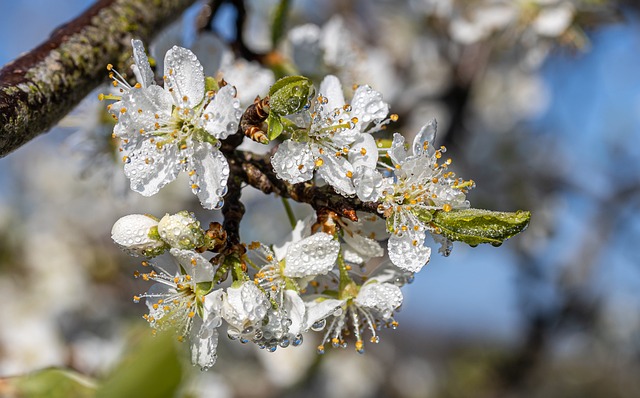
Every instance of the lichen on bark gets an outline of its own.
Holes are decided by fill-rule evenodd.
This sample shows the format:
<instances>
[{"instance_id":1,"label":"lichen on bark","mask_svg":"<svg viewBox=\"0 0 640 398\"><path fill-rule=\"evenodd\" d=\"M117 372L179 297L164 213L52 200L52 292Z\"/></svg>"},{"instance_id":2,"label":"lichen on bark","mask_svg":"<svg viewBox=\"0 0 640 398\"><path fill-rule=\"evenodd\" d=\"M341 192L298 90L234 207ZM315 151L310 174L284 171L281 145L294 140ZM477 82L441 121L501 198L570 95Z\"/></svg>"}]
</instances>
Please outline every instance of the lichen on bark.
<instances>
[{"instance_id":1,"label":"lichen on bark","mask_svg":"<svg viewBox=\"0 0 640 398\"><path fill-rule=\"evenodd\" d=\"M128 69L131 54L130 41L134 37L147 41L163 27L181 13L196 0L168 0L151 2L143 0L100 0L77 18L56 29L44 43L0 69L0 156L4 156L50 128L63 117L93 89L106 79L105 67L109 62L121 70Z\"/></svg>"}]
</instances>

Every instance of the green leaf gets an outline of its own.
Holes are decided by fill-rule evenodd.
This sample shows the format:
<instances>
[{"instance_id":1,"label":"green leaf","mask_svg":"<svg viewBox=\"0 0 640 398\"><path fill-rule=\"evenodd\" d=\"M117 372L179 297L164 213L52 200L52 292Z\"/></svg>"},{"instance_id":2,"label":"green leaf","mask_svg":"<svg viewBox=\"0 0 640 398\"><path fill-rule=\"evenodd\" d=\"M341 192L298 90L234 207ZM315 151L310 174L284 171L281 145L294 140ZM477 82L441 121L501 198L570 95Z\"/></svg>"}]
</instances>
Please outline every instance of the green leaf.
<instances>
[{"instance_id":1,"label":"green leaf","mask_svg":"<svg viewBox=\"0 0 640 398\"><path fill-rule=\"evenodd\" d=\"M217 81L212 77L208 76L206 77L205 78L205 93L211 91L217 91L219 90L219 86Z\"/></svg>"},{"instance_id":2,"label":"green leaf","mask_svg":"<svg viewBox=\"0 0 640 398\"><path fill-rule=\"evenodd\" d=\"M160 398L174 396L180 384L183 374L176 347L175 334L168 332L152 337L147 334L142 341L135 345L132 353L127 357L123 361L105 381L96 394L96 398L127 397L156 397Z\"/></svg>"},{"instance_id":3,"label":"green leaf","mask_svg":"<svg viewBox=\"0 0 640 398\"><path fill-rule=\"evenodd\" d=\"M288 13L290 6L290 0L280 0L280 1L275 11L273 19L271 35L272 48L275 49L277 46L285 31L285 27Z\"/></svg>"},{"instance_id":4,"label":"green leaf","mask_svg":"<svg viewBox=\"0 0 640 398\"><path fill-rule=\"evenodd\" d=\"M85 376L70 370L55 368L48 368L30 374L8 378L3 380L0 384L0 395L10 397L28 397L51 398L64 398L71 397L84 398L95 397L96 384Z\"/></svg>"},{"instance_id":5,"label":"green leaf","mask_svg":"<svg viewBox=\"0 0 640 398\"><path fill-rule=\"evenodd\" d=\"M307 103L310 95L312 94L313 86L312 82L308 78L301 76L288 76L277 81L271 88L269 92L270 100L270 112L283 116L294 114L302 110Z\"/></svg>"},{"instance_id":6,"label":"green leaf","mask_svg":"<svg viewBox=\"0 0 640 398\"><path fill-rule=\"evenodd\" d=\"M440 229L443 236L453 241L460 241L473 246L483 243L489 243L495 246L501 245L503 241L514 236L522 231L528 226L531 215L529 211L505 212L500 212L477 209L467 209L463 210L454 210L447 212L441 210L434 212L432 223Z\"/></svg>"},{"instance_id":7,"label":"green leaf","mask_svg":"<svg viewBox=\"0 0 640 398\"><path fill-rule=\"evenodd\" d=\"M267 136L270 141L276 138L282 134L284 127L279 116L272 112L271 112L267 119L268 129Z\"/></svg>"}]
</instances>

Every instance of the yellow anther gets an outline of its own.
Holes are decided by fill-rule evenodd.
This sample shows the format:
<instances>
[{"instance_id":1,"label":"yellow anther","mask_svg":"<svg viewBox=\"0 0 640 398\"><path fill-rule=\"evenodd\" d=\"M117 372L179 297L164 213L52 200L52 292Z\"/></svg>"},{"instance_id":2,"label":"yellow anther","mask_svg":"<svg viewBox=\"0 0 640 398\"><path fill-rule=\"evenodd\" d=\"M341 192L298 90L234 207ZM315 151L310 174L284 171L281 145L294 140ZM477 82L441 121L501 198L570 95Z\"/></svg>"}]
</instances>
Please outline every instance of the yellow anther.
<instances>
[{"instance_id":1,"label":"yellow anther","mask_svg":"<svg viewBox=\"0 0 640 398\"><path fill-rule=\"evenodd\" d=\"M359 120L357 117L353 117L351 120L352 123L357 124Z\"/></svg>"},{"instance_id":2,"label":"yellow anther","mask_svg":"<svg viewBox=\"0 0 640 398\"><path fill-rule=\"evenodd\" d=\"M190 261L192 265L192 266L196 266L197 264L197 262L195 258L192 258Z\"/></svg>"},{"instance_id":3,"label":"yellow anther","mask_svg":"<svg viewBox=\"0 0 640 398\"><path fill-rule=\"evenodd\" d=\"M367 152L367 151L364 147L362 148L361 148L360 152L362 156L365 156Z\"/></svg>"},{"instance_id":4,"label":"yellow anther","mask_svg":"<svg viewBox=\"0 0 640 398\"><path fill-rule=\"evenodd\" d=\"M157 310L159 307L160 306L156 303L155 303L152 305L153 309Z\"/></svg>"},{"instance_id":5,"label":"yellow anther","mask_svg":"<svg viewBox=\"0 0 640 398\"><path fill-rule=\"evenodd\" d=\"M113 69L113 65L109 63L109 65L108 63L106 67L107 69L107 70L111 71Z\"/></svg>"},{"instance_id":6,"label":"yellow anther","mask_svg":"<svg viewBox=\"0 0 640 398\"><path fill-rule=\"evenodd\" d=\"M192 184L191 187L194 191L195 190L199 189L199 185L195 184Z\"/></svg>"},{"instance_id":7,"label":"yellow anther","mask_svg":"<svg viewBox=\"0 0 640 398\"><path fill-rule=\"evenodd\" d=\"M417 246L418 245L418 241L417 240L413 240L412 243L413 246Z\"/></svg>"},{"instance_id":8,"label":"yellow anther","mask_svg":"<svg viewBox=\"0 0 640 398\"><path fill-rule=\"evenodd\" d=\"M443 210L446 212L448 212L452 210L452 206L448 203L443 205Z\"/></svg>"},{"instance_id":9,"label":"yellow anther","mask_svg":"<svg viewBox=\"0 0 640 398\"><path fill-rule=\"evenodd\" d=\"M304 166L303 164L300 164L297 166L298 170L303 170Z\"/></svg>"},{"instance_id":10,"label":"yellow anther","mask_svg":"<svg viewBox=\"0 0 640 398\"><path fill-rule=\"evenodd\" d=\"M432 179L432 183L438 183L439 179L437 177L433 177Z\"/></svg>"},{"instance_id":11,"label":"yellow anther","mask_svg":"<svg viewBox=\"0 0 640 398\"><path fill-rule=\"evenodd\" d=\"M142 88L142 86L139 82L135 84L134 87L134 88L138 89Z\"/></svg>"},{"instance_id":12,"label":"yellow anther","mask_svg":"<svg viewBox=\"0 0 640 398\"><path fill-rule=\"evenodd\" d=\"M353 172L351 171L347 171L346 173L346 177L348 178L352 178L353 176Z\"/></svg>"},{"instance_id":13,"label":"yellow anther","mask_svg":"<svg viewBox=\"0 0 640 398\"><path fill-rule=\"evenodd\" d=\"M189 319L190 318L193 318L195 316L195 312L194 311L190 311L188 314Z\"/></svg>"},{"instance_id":14,"label":"yellow anther","mask_svg":"<svg viewBox=\"0 0 640 398\"><path fill-rule=\"evenodd\" d=\"M124 107L123 106L120 110L120 113L124 114L125 112L126 114L127 109Z\"/></svg>"},{"instance_id":15,"label":"yellow anther","mask_svg":"<svg viewBox=\"0 0 640 398\"><path fill-rule=\"evenodd\" d=\"M114 87L117 87L118 83L117 81L113 81L112 84Z\"/></svg>"},{"instance_id":16,"label":"yellow anther","mask_svg":"<svg viewBox=\"0 0 640 398\"><path fill-rule=\"evenodd\" d=\"M105 98L104 94L102 93L101 92L98 96L99 101L103 101Z\"/></svg>"}]
</instances>

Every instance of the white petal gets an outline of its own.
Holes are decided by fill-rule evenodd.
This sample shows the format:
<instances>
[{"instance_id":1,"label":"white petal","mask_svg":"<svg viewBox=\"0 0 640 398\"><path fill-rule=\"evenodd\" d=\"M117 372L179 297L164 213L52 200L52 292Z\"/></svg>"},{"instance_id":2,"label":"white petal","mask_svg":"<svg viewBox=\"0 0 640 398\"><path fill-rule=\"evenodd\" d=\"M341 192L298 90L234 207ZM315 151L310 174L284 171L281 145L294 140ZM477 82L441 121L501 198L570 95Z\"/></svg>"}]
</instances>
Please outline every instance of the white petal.
<instances>
[{"instance_id":1,"label":"white petal","mask_svg":"<svg viewBox=\"0 0 640 398\"><path fill-rule=\"evenodd\" d=\"M382 195L384 188L384 179L381 173L375 169L361 166L356 169L352 179L358 198L363 201L368 202L373 202L378 200Z\"/></svg>"},{"instance_id":2,"label":"white petal","mask_svg":"<svg viewBox=\"0 0 640 398\"><path fill-rule=\"evenodd\" d=\"M253 281L243 282L240 286L232 286L227 289L227 300L222 310L222 314L225 320L232 326L242 331L246 326L255 324L264 318L270 305L264 293L255 285Z\"/></svg>"},{"instance_id":3,"label":"white petal","mask_svg":"<svg viewBox=\"0 0 640 398\"><path fill-rule=\"evenodd\" d=\"M362 257L366 261L374 257L380 257L384 255L384 250L377 241L374 240L356 233L352 234L345 232L343 238L348 245L352 249Z\"/></svg>"},{"instance_id":4,"label":"white petal","mask_svg":"<svg viewBox=\"0 0 640 398\"><path fill-rule=\"evenodd\" d=\"M207 259L199 253L192 250L188 250L173 248L170 250L170 254L177 260L184 270L186 270L188 274L192 276L193 280L197 283L201 282L212 281L213 277L213 267Z\"/></svg>"},{"instance_id":5,"label":"white petal","mask_svg":"<svg viewBox=\"0 0 640 398\"><path fill-rule=\"evenodd\" d=\"M391 160L393 161L394 165L400 165L404 162L408 155L407 151L405 147L405 141L403 136L397 133L394 133L392 143L390 147L387 152Z\"/></svg>"},{"instance_id":6,"label":"white petal","mask_svg":"<svg viewBox=\"0 0 640 398\"><path fill-rule=\"evenodd\" d=\"M391 317L392 313L396 309L402 304L403 298L400 288L390 283L381 283L374 282L370 283L367 283L362 286L355 300L357 305L374 309L378 311L382 314L383 319L387 319Z\"/></svg>"},{"instance_id":7,"label":"white petal","mask_svg":"<svg viewBox=\"0 0 640 398\"><path fill-rule=\"evenodd\" d=\"M325 154L320 156L324 163L318 170L319 175L336 190L336 192L344 196L354 195L356 192L351 179L353 177L354 169L353 167L344 156L335 156L335 154Z\"/></svg>"},{"instance_id":8,"label":"white petal","mask_svg":"<svg viewBox=\"0 0 640 398\"><path fill-rule=\"evenodd\" d=\"M158 226L158 221L146 215L140 214L133 214L122 217L112 226L111 236L115 243L123 250L129 254L136 256L142 256L150 250L158 249L166 245L160 239L153 239L148 235L151 229Z\"/></svg>"},{"instance_id":9,"label":"white petal","mask_svg":"<svg viewBox=\"0 0 640 398\"><path fill-rule=\"evenodd\" d=\"M288 331L293 334L296 335L303 332L305 309L304 301L302 299L295 291L288 289L284 291L284 309L287 313L287 317L291 320Z\"/></svg>"},{"instance_id":10,"label":"white petal","mask_svg":"<svg viewBox=\"0 0 640 398\"><path fill-rule=\"evenodd\" d=\"M293 230L286 236L281 245L274 244L273 247L274 252L277 259L280 260L284 259L290 245L303 239L303 237L311 236L311 227L316 221L316 217L315 213L308 214L308 216L301 220L298 220Z\"/></svg>"},{"instance_id":11,"label":"white petal","mask_svg":"<svg viewBox=\"0 0 640 398\"><path fill-rule=\"evenodd\" d=\"M389 111L389 106L382 98L382 94L374 90L370 87L366 85L358 86L351 102L352 109L351 116L354 116L358 118L358 122L356 124L357 129L361 131L371 122L379 121L385 118Z\"/></svg>"},{"instance_id":12,"label":"white petal","mask_svg":"<svg viewBox=\"0 0 640 398\"><path fill-rule=\"evenodd\" d=\"M424 245L424 232L419 235L406 232L401 237L394 233L390 238L388 244L388 254L390 259L394 265L404 270L412 272L418 272L423 266L427 264L430 258L431 249ZM414 240L418 242L415 246L413 243Z\"/></svg>"},{"instance_id":13,"label":"white petal","mask_svg":"<svg viewBox=\"0 0 640 398\"><path fill-rule=\"evenodd\" d=\"M344 300L330 299L325 299L327 300L307 302L305 303L306 309L305 323L304 324L303 331L306 331L316 322L326 318L331 315L339 308L345 303Z\"/></svg>"},{"instance_id":14,"label":"white petal","mask_svg":"<svg viewBox=\"0 0 640 398\"><path fill-rule=\"evenodd\" d=\"M218 139L226 139L229 135L237 133L238 125L242 113L239 100L235 97L236 91L233 86L227 85L219 90L209 104L205 107L203 116L208 115L203 127L212 135Z\"/></svg>"},{"instance_id":15,"label":"white petal","mask_svg":"<svg viewBox=\"0 0 640 398\"><path fill-rule=\"evenodd\" d=\"M298 278L307 276L327 274L333 267L337 259L339 248L339 244L331 235L321 232L290 245L287 251L284 273L285 277L294 277Z\"/></svg>"},{"instance_id":16,"label":"white petal","mask_svg":"<svg viewBox=\"0 0 640 398\"><path fill-rule=\"evenodd\" d=\"M165 145L159 148L148 140L144 140L139 142L135 148L125 148L125 152L128 159L124 166L125 175L130 179L130 183L131 189L145 196L151 196L158 192L161 188L175 179L181 169L181 167L178 156L178 148L174 145Z\"/></svg>"},{"instance_id":17,"label":"white petal","mask_svg":"<svg viewBox=\"0 0 640 398\"><path fill-rule=\"evenodd\" d=\"M313 177L314 165L314 161L313 156L308 144L304 142L300 143L290 140L286 140L278 146L276 153L271 158L271 163L278 177L283 179L291 183L297 183L307 181Z\"/></svg>"},{"instance_id":18,"label":"white petal","mask_svg":"<svg viewBox=\"0 0 640 398\"><path fill-rule=\"evenodd\" d=\"M423 126L414 139L413 144L413 151L414 155L420 155L424 153L430 157L435 151L435 139L437 131L437 123L436 119L433 119Z\"/></svg>"},{"instance_id":19,"label":"white petal","mask_svg":"<svg viewBox=\"0 0 640 398\"><path fill-rule=\"evenodd\" d=\"M323 105L325 115L326 114L331 112L337 108L341 108L345 105L345 101L343 92L341 84L339 80L336 76L332 75L328 75L322 80L319 90L319 94L326 98L328 102Z\"/></svg>"},{"instance_id":20,"label":"white petal","mask_svg":"<svg viewBox=\"0 0 640 398\"><path fill-rule=\"evenodd\" d=\"M357 138L351 145L348 155L348 159L355 169L361 166L372 168L376 168L378 157L378 149L374 138L369 134L358 134Z\"/></svg>"},{"instance_id":21,"label":"white petal","mask_svg":"<svg viewBox=\"0 0 640 398\"><path fill-rule=\"evenodd\" d=\"M118 124L123 128L116 133L121 137L132 138L142 137L141 133L150 132L156 130L155 126L157 122L162 126L166 125L171 116L172 108L172 102L171 98L165 90L158 86L154 85L146 88L132 89L118 102L113 104L110 110L118 119Z\"/></svg>"},{"instance_id":22,"label":"white petal","mask_svg":"<svg viewBox=\"0 0 640 398\"><path fill-rule=\"evenodd\" d=\"M203 207L207 209L218 208L222 206L221 201L227 189L227 179L230 172L228 162L222 153L207 142L198 142L194 144L194 150L188 165L195 171L191 177L192 190L198 197Z\"/></svg>"},{"instance_id":23,"label":"white petal","mask_svg":"<svg viewBox=\"0 0 640 398\"><path fill-rule=\"evenodd\" d=\"M193 365L199 366L202 370L206 370L215 364L217 357L218 335L217 329L213 329L206 334L210 337L202 338L197 335L191 339L191 361Z\"/></svg>"},{"instance_id":24,"label":"white petal","mask_svg":"<svg viewBox=\"0 0 640 398\"><path fill-rule=\"evenodd\" d=\"M205 84L204 79L204 74L202 66L193 52L185 48L175 46L167 52L164 59L165 68L164 73L166 77L165 84L165 89L169 90L173 88L173 97L176 105L188 108L193 108L203 100Z\"/></svg>"},{"instance_id":25,"label":"white petal","mask_svg":"<svg viewBox=\"0 0 640 398\"><path fill-rule=\"evenodd\" d=\"M141 40L132 39L133 55L135 64L132 68L137 79L139 81L143 88L145 88L155 84L154 74L152 70L147 56L145 50L144 46Z\"/></svg>"}]
</instances>

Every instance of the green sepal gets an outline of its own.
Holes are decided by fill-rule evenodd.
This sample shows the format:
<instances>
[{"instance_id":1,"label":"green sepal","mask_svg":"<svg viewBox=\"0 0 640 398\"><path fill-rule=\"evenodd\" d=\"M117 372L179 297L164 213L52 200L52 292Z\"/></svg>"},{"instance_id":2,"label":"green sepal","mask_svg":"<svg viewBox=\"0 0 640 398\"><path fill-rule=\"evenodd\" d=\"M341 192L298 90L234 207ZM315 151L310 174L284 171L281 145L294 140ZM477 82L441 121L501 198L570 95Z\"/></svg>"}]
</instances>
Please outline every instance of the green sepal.
<instances>
[{"instance_id":1,"label":"green sepal","mask_svg":"<svg viewBox=\"0 0 640 398\"><path fill-rule=\"evenodd\" d=\"M454 210L447 212L440 210L434 212L431 223L437 227L442 235L448 239L454 241L460 241L475 246L482 243L489 243L495 246L501 245L503 241L512 237L521 232L528 226L531 215L529 211L505 212L500 212L477 209L465 209L463 210Z\"/></svg>"},{"instance_id":2,"label":"green sepal","mask_svg":"<svg viewBox=\"0 0 640 398\"><path fill-rule=\"evenodd\" d=\"M426 224L427 223L431 222L433 218L433 212L428 210L422 209L418 209L416 210L412 210L412 214L416 216L421 222Z\"/></svg>"},{"instance_id":3,"label":"green sepal","mask_svg":"<svg viewBox=\"0 0 640 398\"><path fill-rule=\"evenodd\" d=\"M206 77L205 78L205 93L212 91L216 92L219 90L219 86L217 81L212 77L208 76Z\"/></svg>"},{"instance_id":4,"label":"green sepal","mask_svg":"<svg viewBox=\"0 0 640 398\"><path fill-rule=\"evenodd\" d=\"M309 97L312 93L313 89L313 84L308 78L301 76L287 76L277 81L271 88L269 92L270 102L270 112L283 116L294 114L302 110L307 103Z\"/></svg>"},{"instance_id":5,"label":"green sepal","mask_svg":"<svg viewBox=\"0 0 640 398\"><path fill-rule=\"evenodd\" d=\"M267 134L269 141L274 139L281 135L284 129L280 116L276 115L275 113L271 112L267 118L268 130Z\"/></svg>"},{"instance_id":6,"label":"green sepal","mask_svg":"<svg viewBox=\"0 0 640 398\"><path fill-rule=\"evenodd\" d=\"M200 282L196 284L195 292L196 298L196 309L199 316L204 320L204 301L200 298L202 298L212 291L214 286L213 282Z\"/></svg>"}]
</instances>

